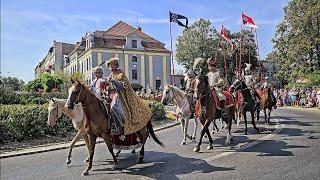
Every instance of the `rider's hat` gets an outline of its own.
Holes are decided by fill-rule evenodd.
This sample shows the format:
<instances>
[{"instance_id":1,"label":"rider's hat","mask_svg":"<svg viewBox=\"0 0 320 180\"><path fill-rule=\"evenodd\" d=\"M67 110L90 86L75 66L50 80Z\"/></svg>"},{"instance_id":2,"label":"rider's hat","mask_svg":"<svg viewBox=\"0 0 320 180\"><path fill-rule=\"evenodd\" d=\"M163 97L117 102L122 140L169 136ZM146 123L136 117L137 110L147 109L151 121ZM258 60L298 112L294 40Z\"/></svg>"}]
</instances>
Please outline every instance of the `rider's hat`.
<instances>
[{"instance_id":1,"label":"rider's hat","mask_svg":"<svg viewBox=\"0 0 320 180\"><path fill-rule=\"evenodd\" d=\"M98 67L94 69L94 73L103 73L103 69L104 68Z\"/></svg>"},{"instance_id":2,"label":"rider's hat","mask_svg":"<svg viewBox=\"0 0 320 180\"><path fill-rule=\"evenodd\" d=\"M109 67L110 63L114 63L118 65L119 61L119 59L115 57L110 59L106 62L107 67Z\"/></svg>"}]
</instances>

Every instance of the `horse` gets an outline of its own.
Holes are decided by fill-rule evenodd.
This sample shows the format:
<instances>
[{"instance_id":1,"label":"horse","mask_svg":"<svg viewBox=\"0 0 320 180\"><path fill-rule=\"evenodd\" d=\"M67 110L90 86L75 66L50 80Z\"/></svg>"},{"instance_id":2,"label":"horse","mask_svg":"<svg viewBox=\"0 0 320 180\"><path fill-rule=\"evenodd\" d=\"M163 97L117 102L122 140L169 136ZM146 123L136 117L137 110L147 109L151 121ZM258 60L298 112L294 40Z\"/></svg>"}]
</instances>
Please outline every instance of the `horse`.
<instances>
[{"instance_id":1,"label":"horse","mask_svg":"<svg viewBox=\"0 0 320 180\"><path fill-rule=\"evenodd\" d=\"M270 124L270 118L273 105L272 100L271 92L271 88L261 88L257 90L257 92L260 96L261 97L260 104L260 109L264 111L265 122L266 124ZM259 118L259 113L257 115ZM268 112L265 111L269 110L268 111Z\"/></svg>"},{"instance_id":2,"label":"horse","mask_svg":"<svg viewBox=\"0 0 320 180\"><path fill-rule=\"evenodd\" d=\"M92 168L92 164L94 153L96 138L101 137L105 141L109 151L112 156L113 160L113 165L111 169L114 170L117 164L117 159L113 151L110 126L111 118L110 108L105 108L101 101L81 82L78 80L72 81L72 85L69 90L69 95L67 101L65 105L68 109L74 109L74 104L81 103L83 107L84 113L86 117L84 124L85 130L88 136L89 142L89 155L90 153L89 162L87 169L83 171L82 175L84 176L89 174L89 170ZM141 144L140 154L138 158L137 163L143 163L144 153L144 146L149 135L151 136L156 143L163 147L164 145L157 137L154 132L151 121L151 118L145 127L135 133Z\"/></svg>"},{"instance_id":3,"label":"horse","mask_svg":"<svg viewBox=\"0 0 320 180\"><path fill-rule=\"evenodd\" d=\"M78 132L77 133L71 142L69 148L68 157L67 155L66 165L69 165L71 162L71 156L73 148L75 144L75 143L79 141L81 137L83 137L89 153L88 138L84 128L84 123L86 116L84 115L83 108L81 104L81 103L76 106L74 110L70 110L64 107L67 101L67 99L61 99L53 98L51 99L46 99L49 103L48 110L48 119L47 123L50 127L55 125L57 120L62 114L63 113L64 114L72 120L72 123L74 127ZM121 151L120 148L116 153L116 157L118 157ZM86 162L90 161L89 160L89 154L88 156L85 161ZM135 152L134 148L131 152L131 153L135 153Z\"/></svg>"},{"instance_id":4,"label":"horse","mask_svg":"<svg viewBox=\"0 0 320 180\"><path fill-rule=\"evenodd\" d=\"M247 118L246 113L248 110L251 114L252 122L253 127L259 132L259 130L255 123L254 119L254 115L258 108L256 102L252 96L247 86L242 80L236 79L230 87L230 92L236 91L240 91L243 98L241 99L239 111L241 112L245 122L245 135L247 135Z\"/></svg>"},{"instance_id":5,"label":"horse","mask_svg":"<svg viewBox=\"0 0 320 180\"><path fill-rule=\"evenodd\" d=\"M46 99L49 103L48 110L48 118L47 123L50 127L55 125L57 120L62 114L63 113L72 120L72 123L74 127L77 131L77 133L71 142L69 148L68 157L67 155L66 165L69 165L71 162L71 154L75 143L79 141L81 137L83 137L87 148L89 153L88 138L88 137L85 131L84 124L86 117L84 114L83 109L81 104L79 104L72 110L65 108L66 99L58 99L54 98L52 99ZM85 161L86 162L88 162L90 157L89 154Z\"/></svg>"},{"instance_id":6,"label":"horse","mask_svg":"<svg viewBox=\"0 0 320 180\"><path fill-rule=\"evenodd\" d=\"M183 139L181 143L181 145L185 145L186 143L186 139L188 138L191 140L195 140L198 123L196 118L194 118L194 125L195 127L192 136L188 135L188 128L189 120L192 116L193 112L191 112L190 105L187 96L187 94L183 91L174 86L170 85L166 85L163 91L162 96L161 103L165 105L166 105L168 101L170 101L175 100L177 104L176 111L176 116L179 121L180 119L183 135Z\"/></svg>"},{"instance_id":7,"label":"horse","mask_svg":"<svg viewBox=\"0 0 320 180\"><path fill-rule=\"evenodd\" d=\"M195 147L193 151L195 152L199 152L203 137L205 132L209 139L209 145L207 148L208 150L213 148L213 141L209 131L209 126L213 120L218 118L222 118L222 121L226 122L228 127L228 134L225 142L226 144L230 144L230 142L234 140L232 133L231 135L232 119L234 119L235 109L234 100L231 94L229 93L229 97L231 97L233 102L234 103L226 106L227 117L221 117L221 111L218 109L216 101L219 101L214 97L214 90L211 90L209 86L208 78L206 75L200 74L196 77L196 86L195 90L194 95L197 100L196 105L196 111L201 123L203 126L201 130L200 138L198 143L196 147ZM229 92L224 92L224 93L228 93Z\"/></svg>"}]
</instances>

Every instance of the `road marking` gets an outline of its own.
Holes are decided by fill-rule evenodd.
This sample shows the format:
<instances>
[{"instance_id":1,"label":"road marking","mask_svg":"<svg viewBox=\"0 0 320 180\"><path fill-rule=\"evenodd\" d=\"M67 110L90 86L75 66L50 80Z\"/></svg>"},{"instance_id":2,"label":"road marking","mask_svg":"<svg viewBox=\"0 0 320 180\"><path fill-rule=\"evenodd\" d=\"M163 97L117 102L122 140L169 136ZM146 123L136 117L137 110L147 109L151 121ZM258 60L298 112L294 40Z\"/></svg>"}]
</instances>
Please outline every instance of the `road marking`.
<instances>
[{"instance_id":1,"label":"road marking","mask_svg":"<svg viewBox=\"0 0 320 180\"><path fill-rule=\"evenodd\" d=\"M207 158L206 158L192 162L192 164L197 165L216 160L236 153L237 152L242 151L248 148L252 147L269 139L270 139L280 133L285 126L284 124L280 124L282 120L283 119L276 118L275 117L277 125L274 127L276 128L273 132L254 141L249 143L249 142L235 146L235 150L231 152L226 152Z\"/></svg>"}]
</instances>

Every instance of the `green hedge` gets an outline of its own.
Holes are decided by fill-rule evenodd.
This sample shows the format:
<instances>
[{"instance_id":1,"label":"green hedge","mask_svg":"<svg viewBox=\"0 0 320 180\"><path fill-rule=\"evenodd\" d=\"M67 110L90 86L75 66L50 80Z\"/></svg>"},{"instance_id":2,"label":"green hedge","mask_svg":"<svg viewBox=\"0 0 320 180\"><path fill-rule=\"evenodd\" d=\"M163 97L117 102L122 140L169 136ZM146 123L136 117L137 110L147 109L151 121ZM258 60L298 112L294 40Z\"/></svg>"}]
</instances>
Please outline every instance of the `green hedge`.
<instances>
[{"instance_id":1,"label":"green hedge","mask_svg":"<svg viewBox=\"0 0 320 180\"><path fill-rule=\"evenodd\" d=\"M151 110L153 114L153 120L156 121L162 120L166 118L166 113L164 105L161 103L156 101L144 100L145 103L148 104L151 109Z\"/></svg>"},{"instance_id":2,"label":"green hedge","mask_svg":"<svg viewBox=\"0 0 320 180\"><path fill-rule=\"evenodd\" d=\"M47 109L48 105L44 104L39 106L37 105L32 105L0 105L0 143L12 141L19 141L31 139L36 139L40 137L47 135L56 136L65 136L71 131L75 131L73 127L70 119L64 115L57 120L57 124L52 128L47 125L48 111ZM153 113L153 120L158 121L166 118L166 113L163 105L159 102L145 101L150 106Z\"/></svg>"},{"instance_id":3,"label":"green hedge","mask_svg":"<svg viewBox=\"0 0 320 180\"><path fill-rule=\"evenodd\" d=\"M18 93L14 91L0 87L0 93L1 95L0 100L0 104L43 104L47 103L46 98L50 99L51 98L56 97L54 98L66 99L68 96L68 94L66 93L57 92L53 93L45 93L41 94L37 93L23 92Z\"/></svg>"},{"instance_id":4,"label":"green hedge","mask_svg":"<svg viewBox=\"0 0 320 180\"><path fill-rule=\"evenodd\" d=\"M48 135L52 136L59 135L63 136L67 135L69 131L74 131L74 129L70 119L65 116L60 117L57 121L57 124L52 128L47 125L47 120L48 114L47 105L43 105L39 106L35 105L0 105L0 143L8 141L20 141L30 139L34 139Z\"/></svg>"}]
</instances>

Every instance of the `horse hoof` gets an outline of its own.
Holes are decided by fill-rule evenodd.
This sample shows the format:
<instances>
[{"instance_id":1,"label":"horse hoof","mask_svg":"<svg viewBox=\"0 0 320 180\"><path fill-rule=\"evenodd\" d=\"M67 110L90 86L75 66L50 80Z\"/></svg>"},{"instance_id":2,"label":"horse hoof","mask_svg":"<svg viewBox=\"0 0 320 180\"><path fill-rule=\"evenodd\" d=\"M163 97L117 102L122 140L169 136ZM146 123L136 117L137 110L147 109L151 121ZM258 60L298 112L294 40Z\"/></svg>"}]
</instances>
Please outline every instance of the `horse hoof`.
<instances>
[{"instance_id":1,"label":"horse hoof","mask_svg":"<svg viewBox=\"0 0 320 180\"><path fill-rule=\"evenodd\" d=\"M88 171L83 171L82 176L86 176L89 175Z\"/></svg>"},{"instance_id":2,"label":"horse hoof","mask_svg":"<svg viewBox=\"0 0 320 180\"><path fill-rule=\"evenodd\" d=\"M143 160L144 159L140 158L137 160L137 164L143 164Z\"/></svg>"},{"instance_id":3,"label":"horse hoof","mask_svg":"<svg viewBox=\"0 0 320 180\"><path fill-rule=\"evenodd\" d=\"M245 135L248 135L247 131L246 133L245 131Z\"/></svg>"},{"instance_id":4,"label":"horse hoof","mask_svg":"<svg viewBox=\"0 0 320 180\"><path fill-rule=\"evenodd\" d=\"M213 149L213 147L214 146L211 145L207 146L207 150Z\"/></svg>"},{"instance_id":5,"label":"horse hoof","mask_svg":"<svg viewBox=\"0 0 320 180\"><path fill-rule=\"evenodd\" d=\"M136 152L134 148L131 152L131 153L135 153Z\"/></svg>"},{"instance_id":6,"label":"horse hoof","mask_svg":"<svg viewBox=\"0 0 320 180\"><path fill-rule=\"evenodd\" d=\"M198 147L196 147L192 150L195 152L199 152L200 151L200 147L196 146Z\"/></svg>"},{"instance_id":7,"label":"horse hoof","mask_svg":"<svg viewBox=\"0 0 320 180\"><path fill-rule=\"evenodd\" d=\"M182 144L180 145L186 145L186 142L184 141L180 143Z\"/></svg>"},{"instance_id":8,"label":"horse hoof","mask_svg":"<svg viewBox=\"0 0 320 180\"><path fill-rule=\"evenodd\" d=\"M71 160L67 160L66 163L66 165L69 165L71 162Z\"/></svg>"},{"instance_id":9,"label":"horse hoof","mask_svg":"<svg viewBox=\"0 0 320 180\"><path fill-rule=\"evenodd\" d=\"M115 165L113 165L111 169L112 171L116 169L118 167Z\"/></svg>"},{"instance_id":10,"label":"horse hoof","mask_svg":"<svg viewBox=\"0 0 320 180\"><path fill-rule=\"evenodd\" d=\"M230 145L231 143L231 141L230 140L226 140L225 143L226 145Z\"/></svg>"}]
</instances>

